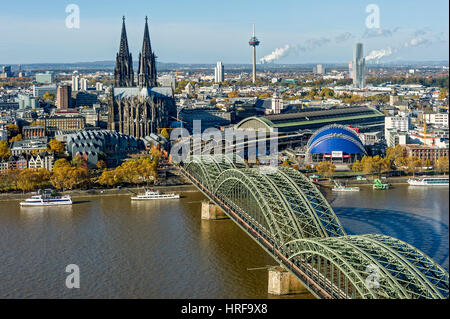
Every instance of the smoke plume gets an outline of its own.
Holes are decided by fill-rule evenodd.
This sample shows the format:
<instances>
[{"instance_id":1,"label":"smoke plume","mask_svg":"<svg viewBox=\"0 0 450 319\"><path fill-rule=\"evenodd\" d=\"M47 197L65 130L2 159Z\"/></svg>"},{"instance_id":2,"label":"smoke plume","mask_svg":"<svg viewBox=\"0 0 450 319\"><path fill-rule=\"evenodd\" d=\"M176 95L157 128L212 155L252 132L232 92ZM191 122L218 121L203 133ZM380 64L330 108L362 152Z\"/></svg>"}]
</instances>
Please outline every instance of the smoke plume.
<instances>
[{"instance_id":1,"label":"smoke plume","mask_svg":"<svg viewBox=\"0 0 450 319\"><path fill-rule=\"evenodd\" d=\"M346 32L333 37L327 37L313 38L306 40L303 44L291 45L288 44L283 47L275 49L273 52L265 56L259 60L259 63L270 63L275 61L279 59L292 53L294 54L298 54L301 52L307 52L323 46L331 42L340 43L345 42L353 36L350 32Z\"/></svg>"},{"instance_id":2,"label":"smoke plume","mask_svg":"<svg viewBox=\"0 0 450 319\"><path fill-rule=\"evenodd\" d=\"M393 52L393 51L390 47L386 49L376 50L371 51L369 55L365 57L366 61L374 60L378 60L377 61L384 57L390 56Z\"/></svg>"},{"instance_id":3,"label":"smoke plume","mask_svg":"<svg viewBox=\"0 0 450 319\"><path fill-rule=\"evenodd\" d=\"M273 52L266 56L260 59L259 63L270 63L286 55L290 51L291 47L290 45L285 45L284 47L275 49Z\"/></svg>"}]
</instances>

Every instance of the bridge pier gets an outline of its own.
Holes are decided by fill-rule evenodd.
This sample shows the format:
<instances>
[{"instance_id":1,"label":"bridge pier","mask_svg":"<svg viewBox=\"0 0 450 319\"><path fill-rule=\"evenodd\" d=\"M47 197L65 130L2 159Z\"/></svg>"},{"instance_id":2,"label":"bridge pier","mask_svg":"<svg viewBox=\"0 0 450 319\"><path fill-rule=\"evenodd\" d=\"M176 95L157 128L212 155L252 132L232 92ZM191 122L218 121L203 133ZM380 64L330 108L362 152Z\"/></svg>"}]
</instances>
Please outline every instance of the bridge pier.
<instances>
[{"instance_id":1,"label":"bridge pier","mask_svg":"<svg viewBox=\"0 0 450 319\"><path fill-rule=\"evenodd\" d=\"M296 294L308 292L306 288L290 273L281 266L276 266L268 269L268 293L275 295L281 295Z\"/></svg>"},{"instance_id":2,"label":"bridge pier","mask_svg":"<svg viewBox=\"0 0 450 319\"><path fill-rule=\"evenodd\" d=\"M228 219L228 216L216 205L212 202L208 201L202 201L201 216L202 220L211 220Z\"/></svg>"}]
</instances>

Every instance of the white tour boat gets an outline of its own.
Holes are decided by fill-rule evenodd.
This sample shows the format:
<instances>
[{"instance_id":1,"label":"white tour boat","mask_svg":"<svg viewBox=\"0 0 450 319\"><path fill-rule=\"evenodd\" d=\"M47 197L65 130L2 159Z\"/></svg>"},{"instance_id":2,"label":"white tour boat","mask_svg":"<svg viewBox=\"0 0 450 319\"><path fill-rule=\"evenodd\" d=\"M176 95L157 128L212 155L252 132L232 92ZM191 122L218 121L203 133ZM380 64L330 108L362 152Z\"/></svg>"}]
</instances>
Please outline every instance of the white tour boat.
<instances>
[{"instance_id":1,"label":"white tour boat","mask_svg":"<svg viewBox=\"0 0 450 319\"><path fill-rule=\"evenodd\" d=\"M58 196L54 196L46 194L42 195L35 195L30 198L29 198L24 201L20 202L20 206L49 206L68 205L72 205L72 200L70 195Z\"/></svg>"},{"instance_id":2,"label":"white tour boat","mask_svg":"<svg viewBox=\"0 0 450 319\"><path fill-rule=\"evenodd\" d=\"M161 194L159 191L147 190L146 191L144 194L139 194L136 196L131 197L131 200L150 200L169 199L176 199L180 198L180 195L171 193L172 194Z\"/></svg>"},{"instance_id":3,"label":"white tour boat","mask_svg":"<svg viewBox=\"0 0 450 319\"><path fill-rule=\"evenodd\" d=\"M408 184L412 186L449 186L449 178L447 177L423 177L425 178L420 178L408 179Z\"/></svg>"},{"instance_id":4,"label":"white tour boat","mask_svg":"<svg viewBox=\"0 0 450 319\"><path fill-rule=\"evenodd\" d=\"M332 189L332 191L337 192L359 192L360 190L360 188L358 187L351 187L345 186L340 183L336 181L334 181L335 186Z\"/></svg>"}]
</instances>

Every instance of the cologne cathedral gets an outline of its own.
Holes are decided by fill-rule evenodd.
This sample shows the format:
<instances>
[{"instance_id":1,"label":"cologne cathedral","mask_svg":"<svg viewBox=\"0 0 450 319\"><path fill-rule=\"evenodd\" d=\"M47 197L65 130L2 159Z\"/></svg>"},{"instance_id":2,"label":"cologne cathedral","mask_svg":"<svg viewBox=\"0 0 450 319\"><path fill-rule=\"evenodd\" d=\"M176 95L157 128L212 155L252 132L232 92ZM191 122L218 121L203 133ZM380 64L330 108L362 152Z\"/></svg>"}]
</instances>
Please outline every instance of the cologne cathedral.
<instances>
[{"instance_id":1,"label":"cologne cathedral","mask_svg":"<svg viewBox=\"0 0 450 319\"><path fill-rule=\"evenodd\" d=\"M116 64L114 72L114 84L108 107L108 129L113 130L139 138L144 138L152 133L157 134L160 129L169 127L169 121L176 117L176 106L173 97L173 92L171 87L158 87L157 82L156 57L151 47L147 18L145 22L144 36L142 50L139 56L137 78L137 85L135 85L135 75L133 69L132 55L129 51L125 23L125 18L123 18L120 46L119 52L116 57Z\"/></svg>"}]
</instances>

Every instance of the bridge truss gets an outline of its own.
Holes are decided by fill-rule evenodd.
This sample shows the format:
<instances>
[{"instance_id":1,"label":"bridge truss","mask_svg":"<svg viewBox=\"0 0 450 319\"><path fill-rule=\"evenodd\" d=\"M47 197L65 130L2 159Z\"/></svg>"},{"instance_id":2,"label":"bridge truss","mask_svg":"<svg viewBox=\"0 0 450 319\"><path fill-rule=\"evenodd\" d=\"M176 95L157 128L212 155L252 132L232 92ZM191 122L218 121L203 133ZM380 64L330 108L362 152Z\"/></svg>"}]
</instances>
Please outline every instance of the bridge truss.
<instances>
[{"instance_id":1,"label":"bridge truss","mask_svg":"<svg viewBox=\"0 0 450 319\"><path fill-rule=\"evenodd\" d=\"M323 195L309 179L295 169L284 167L273 168L269 167L249 168L241 158L223 155L200 155L191 157L179 166L183 174L280 263L284 266L316 296L320 298L404 298L408 299L431 298L449 298L449 275L443 268L429 257L414 247L400 240L387 236L374 234L360 235L347 235L335 213Z\"/></svg>"}]
</instances>

